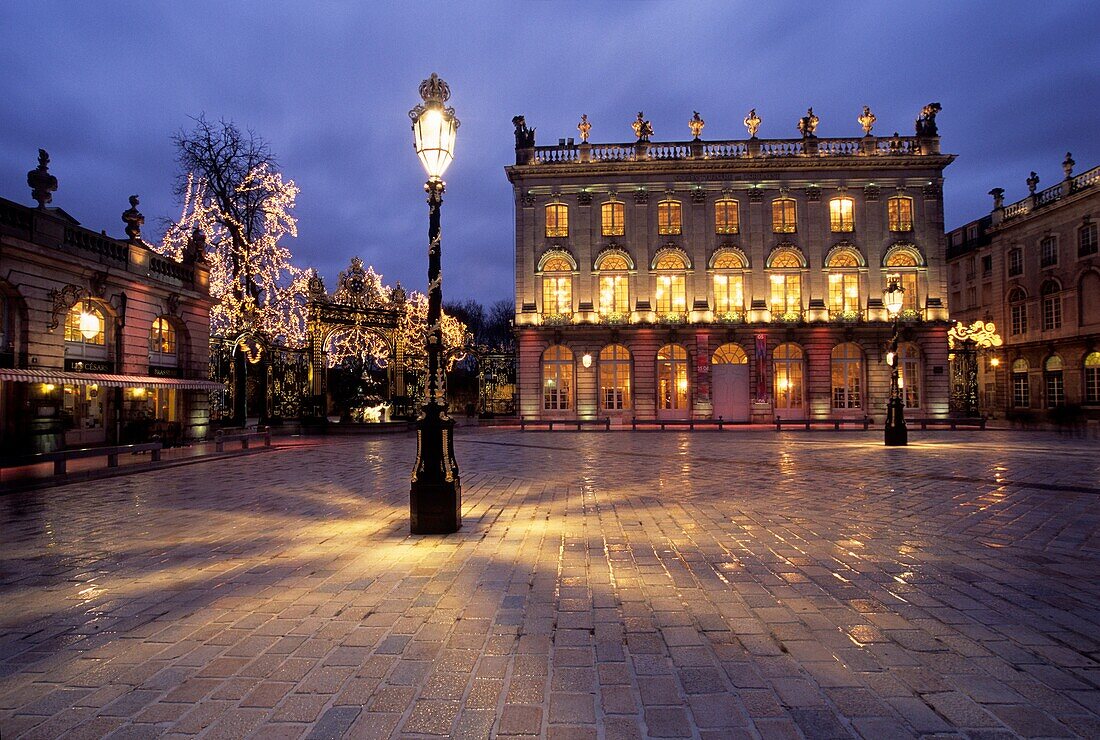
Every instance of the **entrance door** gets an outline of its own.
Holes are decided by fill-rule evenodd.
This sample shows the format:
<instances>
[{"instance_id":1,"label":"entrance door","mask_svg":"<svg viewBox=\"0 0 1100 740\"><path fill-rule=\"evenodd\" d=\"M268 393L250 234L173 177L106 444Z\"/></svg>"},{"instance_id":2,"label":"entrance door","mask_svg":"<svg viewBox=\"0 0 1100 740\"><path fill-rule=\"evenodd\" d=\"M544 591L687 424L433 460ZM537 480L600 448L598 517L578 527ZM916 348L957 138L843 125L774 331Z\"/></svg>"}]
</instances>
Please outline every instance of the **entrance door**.
<instances>
[{"instance_id":1,"label":"entrance door","mask_svg":"<svg viewBox=\"0 0 1100 740\"><path fill-rule=\"evenodd\" d=\"M713 416L728 421L748 421L750 417L750 409L749 368L747 355L739 345L730 342L718 348L712 358Z\"/></svg>"},{"instance_id":2,"label":"entrance door","mask_svg":"<svg viewBox=\"0 0 1100 740\"><path fill-rule=\"evenodd\" d=\"M748 421L750 417L749 390L749 365L722 364L713 366L713 413L715 418L720 417L726 421Z\"/></svg>"}]
</instances>

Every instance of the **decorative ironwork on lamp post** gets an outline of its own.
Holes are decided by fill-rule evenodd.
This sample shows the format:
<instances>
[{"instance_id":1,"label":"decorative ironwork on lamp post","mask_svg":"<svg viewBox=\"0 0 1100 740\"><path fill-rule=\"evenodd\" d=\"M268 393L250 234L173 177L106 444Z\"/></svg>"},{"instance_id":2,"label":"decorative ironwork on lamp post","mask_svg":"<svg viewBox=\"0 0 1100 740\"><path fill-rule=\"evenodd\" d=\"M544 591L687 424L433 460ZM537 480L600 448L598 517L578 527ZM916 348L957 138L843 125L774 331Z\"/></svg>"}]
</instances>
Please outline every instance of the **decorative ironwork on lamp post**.
<instances>
[{"instance_id":1,"label":"decorative ironwork on lamp post","mask_svg":"<svg viewBox=\"0 0 1100 740\"><path fill-rule=\"evenodd\" d=\"M901 395L901 384L899 380L899 356L898 349L900 330L900 315L904 300L904 289L900 283L900 275L892 274L887 277L889 284L883 295L883 301L888 313L893 320L893 332L887 355L887 361L891 368L891 386L884 432L884 442L886 446L907 446L907 428L904 418L904 404Z\"/></svg>"},{"instance_id":2,"label":"decorative ironwork on lamp post","mask_svg":"<svg viewBox=\"0 0 1100 740\"><path fill-rule=\"evenodd\" d=\"M446 384L446 359L443 343L441 269L440 211L445 186L442 175L453 159L455 138L459 123L453 108L444 106L450 95L449 86L434 73L418 87L423 102L410 111L416 151L429 177L424 187L428 195L429 217L427 344L428 363L425 402L417 420L417 455L412 476L410 495L410 525L413 534L444 534L454 532L461 528L461 485L453 448L454 419L447 413Z\"/></svg>"}]
</instances>

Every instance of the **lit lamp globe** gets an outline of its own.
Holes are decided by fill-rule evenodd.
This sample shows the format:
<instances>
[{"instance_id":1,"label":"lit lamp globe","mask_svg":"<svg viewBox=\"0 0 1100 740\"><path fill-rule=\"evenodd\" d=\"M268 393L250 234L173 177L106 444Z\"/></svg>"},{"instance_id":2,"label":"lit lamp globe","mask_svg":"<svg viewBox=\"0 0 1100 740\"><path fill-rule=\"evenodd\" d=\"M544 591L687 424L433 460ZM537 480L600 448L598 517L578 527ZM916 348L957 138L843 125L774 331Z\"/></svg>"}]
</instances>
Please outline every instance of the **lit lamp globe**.
<instances>
[{"instance_id":1,"label":"lit lamp globe","mask_svg":"<svg viewBox=\"0 0 1100 740\"><path fill-rule=\"evenodd\" d=\"M897 316L902 309L904 297L904 289L896 279L893 279L883 295L883 303L891 317Z\"/></svg>"},{"instance_id":2,"label":"lit lamp globe","mask_svg":"<svg viewBox=\"0 0 1100 740\"><path fill-rule=\"evenodd\" d=\"M419 93L425 102L410 111L415 149L431 181L440 180L453 159L456 133L460 123L455 116L454 109L444 105L450 96L449 86L434 73L420 84Z\"/></svg>"},{"instance_id":3,"label":"lit lamp globe","mask_svg":"<svg viewBox=\"0 0 1100 740\"><path fill-rule=\"evenodd\" d=\"M102 326L101 322L98 316L88 311L84 311L80 314L78 327L81 334L86 340L92 340L101 332Z\"/></svg>"}]
</instances>

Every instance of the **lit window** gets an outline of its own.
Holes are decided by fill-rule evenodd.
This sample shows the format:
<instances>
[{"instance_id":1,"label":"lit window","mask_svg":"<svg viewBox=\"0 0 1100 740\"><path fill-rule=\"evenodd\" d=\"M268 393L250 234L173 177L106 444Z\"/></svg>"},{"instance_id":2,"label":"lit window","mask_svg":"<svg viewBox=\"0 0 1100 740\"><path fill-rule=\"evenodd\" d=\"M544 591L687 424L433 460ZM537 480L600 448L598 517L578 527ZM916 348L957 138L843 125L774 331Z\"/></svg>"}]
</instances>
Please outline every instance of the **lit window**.
<instances>
[{"instance_id":1,"label":"lit window","mask_svg":"<svg viewBox=\"0 0 1100 740\"><path fill-rule=\"evenodd\" d=\"M788 413L792 410L802 410L804 401L803 376L803 352L799 346L792 344L780 344L774 351L773 356L774 398L776 411Z\"/></svg>"},{"instance_id":2,"label":"lit window","mask_svg":"<svg viewBox=\"0 0 1100 740\"><path fill-rule=\"evenodd\" d=\"M887 205L888 213L889 230L895 232L908 232L913 230L913 199L905 196L896 196L888 199Z\"/></svg>"},{"instance_id":3,"label":"lit window","mask_svg":"<svg viewBox=\"0 0 1100 740\"><path fill-rule=\"evenodd\" d=\"M658 400L658 410L680 410L688 408L689 390L687 355L686 349L679 345L665 345L657 354Z\"/></svg>"},{"instance_id":4,"label":"lit window","mask_svg":"<svg viewBox=\"0 0 1100 740\"><path fill-rule=\"evenodd\" d=\"M599 276L599 300L598 309L601 314L625 314L629 312L629 277L628 272L629 266L627 260L619 254L609 254L600 259L597 265Z\"/></svg>"},{"instance_id":5,"label":"lit window","mask_svg":"<svg viewBox=\"0 0 1100 740\"><path fill-rule=\"evenodd\" d=\"M832 397L832 407L838 409L845 409L862 408L862 353L859 347L851 342L833 347L831 358Z\"/></svg>"},{"instance_id":6,"label":"lit window","mask_svg":"<svg viewBox=\"0 0 1100 740\"><path fill-rule=\"evenodd\" d=\"M682 233L682 216L681 205L678 201L670 200L665 200L658 203L658 233L662 235L678 235Z\"/></svg>"},{"instance_id":7,"label":"lit window","mask_svg":"<svg viewBox=\"0 0 1100 740\"><path fill-rule=\"evenodd\" d=\"M860 312L860 277L858 271L860 260L857 254L850 249L845 248L834 251L827 260L826 267L831 270L828 274L829 306L830 313L835 316L849 315Z\"/></svg>"},{"instance_id":8,"label":"lit window","mask_svg":"<svg viewBox=\"0 0 1100 740\"><path fill-rule=\"evenodd\" d=\"M1014 361L1012 368L1013 400L1013 407L1026 408L1030 406L1029 364L1026 359L1021 358Z\"/></svg>"},{"instance_id":9,"label":"lit window","mask_svg":"<svg viewBox=\"0 0 1100 740\"><path fill-rule=\"evenodd\" d=\"M912 409L919 409L921 402L922 380L922 368L919 348L913 344L907 343L899 346L898 357L899 382L905 408Z\"/></svg>"},{"instance_id":10,"label":"lit window","mask_svg":"<svg viewBox=\"0 0 1100 740\"><path fill-rule=\"evenodd\" d=\"M1043 331L1061 329L1062 319L1061 298L1059 294L1060 286L1055 280L1048 280L1041 285L1040 293L1042 297L1042 311Z\"/></svg>"},{"instance_id":11,"label":"lit window","mask_svg":"<svg viewBox=\"0 0 1100 740\"><path fill-rule=\"evenodd\" d=\"M631 408L631 359L629 350L621 345L608 345L601 350L599 357L599 380L601 409L608 411L622 410Z\"/></svg>"},{"instance_id":12,"label":"lit window","mask_svg":"<svg viewBox=\"0 0 1100 740\"><path fill-rule=\"evenodd\" d=\"M1044 379L1047 408L1053 408L1065 405L1063 373L1063 362L1060 356L1053 355L1046 360L1044 367Z\"/></svg>"},{"instance_id":13,"label":"lit window","mask_svg":"<svg viewBox=\"0 0 1100 740\"><path fill-rule=\"evenodd\" d=\"M739 344L733 343L727 343L719 347L712 356L711 363L714 365L727 364L744 365L748 363L748 358L746 352Z\"/></svg>"},{"instance_id":14,"label":"lit window","mask_svg":"<svg viewBox=\"0 0 1100 740\"><path fill-rule=\"evenodd\" d=\"M1098 241L1097 226L1094 222L1084 225L1078 229L1078 257L1083 257L1098 253Z\"/></svg>"},{"instance_id":15,"label":"lit window","mask_svg":"<svg viewBox=\"0 0 1100 740\"><path fill-rule=\"evenodd\" d=\"M1048 267L1058 265L1058 257L1057 240L1053 237L1045 237L1040 242L1040 267Z\"/></svg>"},{"instance_id":16,"label":"lit window","mask_svg":"<svg viewBox=\"0 0 1100 740\"><path fill-rule=\"evenodd\" d=\"M625 207L622 202L612 201L604 203L601 207L601 215L602 235L606 237L613 236L623 236L625 232Z\"/></svg>"},{"instance_id":17,"label":"lit window","mask_svg":"<svg viewBox=\"0 0 1100 740\"><path fill-rule=\"evenodd\" d=\"M174 328L170 321L164 317L159 317L152 322L150 337L150 352L155 354L164 355L176 355L176 333Z\"/></svg>"},{"instance_id":18,"label":"lit window","mask_svg":"<svg viewBox=\"0 0 1100 740\"><path fill-rule=\"evenodd\" d=\"M773 253L769 261L769 268L783 270L782 272L770 272L769 277L769 307L774 318L790 319L800 317L802 311L801 288L801 272L804 262L799 252L793 248L780 248Z\"/></svg>"},{"instance_id":19,"label":"lit window","mask_svg":"<svg viewBox=\"0 0 1100 740\"><path fill-rule=\"evenodd\" d=\"M1094 351L1087 355L1084 362L1084 373L1085 403L1092 404L1100 404L1100 351Z\"/></svg>"},{"instance_id":20,"label":"lit window","mask_svg":"<svg viewBox=\"0 0 1100 740\"><path fill-rule=\"evenodd\" d=\"M772 201L772 211L773 233L794 233L796 230L796 207L795 200L790 198L780 198Z\"/></svg>"},{"instance_id":21,"label":"lit window","mask_svg":"<svg viewBox=\"0 0 1100 740\"><path fill-rule=\"evenodd\" d=\"M65 341L76 344L99 346L105 346L106 340L106 324L104 313L95 305L86 301L82 301L73 305L68 312L65 327Z\"/></svg>"},{"instance_id":22,"label":"lit window","mask_svg":"<svg viewBox=\"0 0 1100 740\"><path fill-rule=\"evenodd\" d=\"M852 232L854 228L854 200L849 197L841 197L832 199L829 204L830 210L830 226L832 232Z\"/></svg>"},{"instance_id":23,"label":"lit window","mask_svg":"<svg viewBox=\"0 0 1100 740\"><path fill-rule=\"evenodd\" d=\"M659 257L655 265L656 280L655 295L655 310L660 314L679 314L686 311L686 279L684 273L687 269L684 259L675 252L667 252Z\"/></svg>"},{"instance_id":24,"label":"lit window","mask_svg":"<svg viewBox=\"0 0 1100 740\"><path fill-rule=\"evenodd\" d=\"M545 209L546 223L545 235L549 238L568 237L568 207L564 204L557 204L553 203L547 205Z\"/></svg>"},{"instance_id":25,"label":"lit window","mask_svg":"<svg viewBox=\"0 0 1100 740\"><path fill-rule=\"evenodd\" d=\"M731 234L737 234L739 231L739 206L738 201L730 199L722 199L715 202L715 232L722 235Z\"/></svg>"},{"instance_id":26,"label":"lit window","mask_svg":"<svg viewBox=\"0 0 1100 740\"><path fill-rule=\"evenodd\" d=\"M543 314L555 315L568 315L572 313L572 265L564 257L554 256L546 260L543 267L542 285L543 289Z\"/></svg>"},{"instance_id":27,"label":"lit window","mask_svg":"<svg viewBox=\"0 0 1100 740\"><path fill-rule=\"evenodd\" d=\"M892 273L898 273L900 285L903 289L903 296L902 311L916 311L919 307L918 284L918 267L921 263L919 255L908 246L894 248L888 255L885 263Z\"/></svg>"},{"instance_id":28,"label":"lit window","mask_svg":"<svg viewBox=\"0 0 1100 740\"><path fill-rule=\"evenodd\" d=\"M573 354L567 347L560 345L553 345L543 353L543 382L544 410L555 411L570 410L572 401L573 371Z\"/></svg>"},{"instance_id":29,"label":"lit window","mask_svg":"<svg viewBox=\"0 0 1100 740\"><path fill-rule=\"evenodd\" d=\"M1027 329L1026 295L1023 290L1019 288L1015 288L1010 293L1008 299L1010 310L1010 330L1012 335L1018 335L1026 333Z\"/></svg>"},{"instance_id":30,"label":"lit window","mask_svg":"<svg viewBox=\"0 0 1100 740\"><path fill-rule=\"evenodd\" d=\"M741 257L735 252L726 250L718 253L713 260L713 268L715 272L712 279L715 298L715 311L719 314L737 313L743 311L745 303L744 298L744 275L740 272L732 272L744 269L744 263Z\"/></svg>"}]
</instances>

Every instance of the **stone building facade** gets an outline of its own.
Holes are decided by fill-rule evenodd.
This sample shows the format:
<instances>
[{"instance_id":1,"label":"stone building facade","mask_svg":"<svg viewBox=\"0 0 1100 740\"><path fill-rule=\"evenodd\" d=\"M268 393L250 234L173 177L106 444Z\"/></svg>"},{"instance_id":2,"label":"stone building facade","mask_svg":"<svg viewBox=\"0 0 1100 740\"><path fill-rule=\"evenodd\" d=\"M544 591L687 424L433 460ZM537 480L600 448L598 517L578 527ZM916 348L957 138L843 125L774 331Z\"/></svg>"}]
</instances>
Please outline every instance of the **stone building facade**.
<instances>
[{"instance_id":1,"label":"stone building facade","mask_svg":"<svg viewBox=\"0 0 1100 740\"><path fill-rule=\"evenodd\" d=\"M1067 153L1059 183L1039 191L1039 178L1033 171L1027 181L1029 192L1024 199L1005 205L1003 188L993 189L994 207L990 214L952 230L948 235L949 290L953 318L967 324L980 319L994 322L1004 346L979 358L979 400L985 412L1026 416L1061 406L1083 406L1087 416L1100 419L1100 249L1097 230L1100 219L1100 165L1074 176L1075 163Z\"/></svg>"},{"instance_id":2,"label":"stone building facade","mask_svg":"<svg viewBox=\"0 0 1100 740\"><path fill-rule=\"evenodd\" d=\"M166 441L207 436L209 392L222 386L208 381L209 266L192 255L181 264L156 255L140 238L141 218L136 195L124 215L127 239L116 239L83 227L63 209L48 206L58 181L48 170L48 155L41 151L39 167L27 175L38 207L0 199L0 445L5 457L65 447L136 441L157 435Z\"/></svg>"},{"instance_id":3,"label":"stone building facade","mask_svg":"<svg viewBox=\"0 0 1100 740\"><path fill-rule=\"evenodd\" d=\"M813 109L797 124L801 139L766 140L755 137L761 120L753 112L744 120L751 138L708 142L700 137L704 123L697 114L689 123L692 140L666 143L651 142L652 128L640 113L633 125L636 141L620 144L590 144L590 123L582 118L580 144L562 138L556 146L537 146L524 118L516 116L516 164L505 168L515 194L515 279L519 412L524 418L687 418L762 422L782 418L884 417L891 377L884 357L895 326L881 303L888 275L896 275L907 291L900 322L905 401L912 416L940 416L948 413L946 284L942 197L943 170L954 158L940 152L935 103L923 110L913 137L872 135L874 115L864 109L862 138L817 138Z\"/></svg>"}]
</instances>

